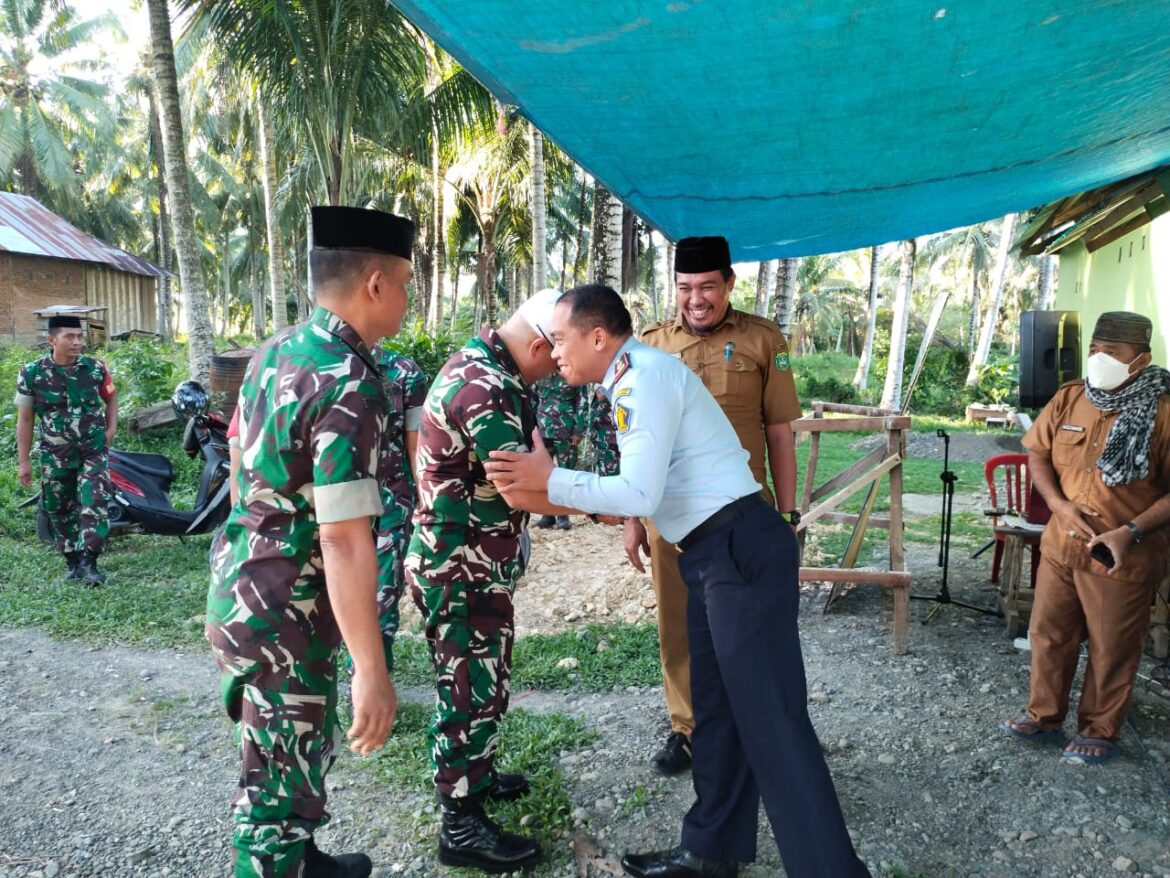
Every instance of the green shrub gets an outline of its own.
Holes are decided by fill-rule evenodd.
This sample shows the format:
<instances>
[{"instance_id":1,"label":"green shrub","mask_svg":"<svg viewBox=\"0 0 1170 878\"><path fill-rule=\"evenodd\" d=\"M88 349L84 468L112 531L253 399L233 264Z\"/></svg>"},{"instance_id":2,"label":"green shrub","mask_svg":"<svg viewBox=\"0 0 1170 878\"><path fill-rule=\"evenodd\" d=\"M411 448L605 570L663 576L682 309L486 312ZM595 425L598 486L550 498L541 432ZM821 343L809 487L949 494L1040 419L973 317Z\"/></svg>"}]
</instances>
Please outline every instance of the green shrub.
<instances>
[{"instance_id":1,"label":"green shrub","mask_svg":"<svg viewBox=\"0 0 1170 878\"><path fill-rule=\"evenodd\" d=\"M418 364L427 376L429 380L433 380L449 357L463 345L445 326L432 333L427 331L421 320L416 320L413 325L403 327L398 335L382 343L387 349L408 357Z\"/></svg>"},{"instance_id":2,"label":"green shrub","mask_svg":"<svg viewBox=\"0 0 1170 878\"><path fill-rule=\"evenodd\" d=\"M157 341L142 339L124 341L109 350L97 352L97 356L105 361L112 374L118 393L119 411L126 415L170 398L176 385L186 377L186 367L178 364L184 348L164 345Z\"/></svg>"}]
</instances>

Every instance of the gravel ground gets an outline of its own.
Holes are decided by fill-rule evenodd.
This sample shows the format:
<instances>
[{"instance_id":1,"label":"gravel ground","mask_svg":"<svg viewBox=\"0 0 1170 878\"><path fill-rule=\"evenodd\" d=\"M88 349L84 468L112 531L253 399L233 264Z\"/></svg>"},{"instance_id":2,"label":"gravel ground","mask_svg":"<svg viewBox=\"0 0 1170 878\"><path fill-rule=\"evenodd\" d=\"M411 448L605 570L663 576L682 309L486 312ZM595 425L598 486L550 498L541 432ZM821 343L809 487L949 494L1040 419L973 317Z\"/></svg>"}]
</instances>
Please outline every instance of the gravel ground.
<instances>
[{"instance_id":1,"label":"gravel ground","mask_svg":"<svg viewBox=\"0 0 1170 878\"><path fill-rule=\"evenodd\" d=\"M1060 764L1057 748L1021 744L996 733L997 721L1020 710L1027 693L1027 658L1005 637L999 619L946 605L928 625L918 624L931 605L915 603L909 656L891 655L890 598L876 587L857 587L822 616L825 589L810 584L803 590L802 629L812 714L858 849L876 875L918 874L926 878L1089 878L1124 874L1170 878L1170 696L1156 684L1142 683L1126 730L1123 755L1104 768ZM227 876L229 825L228 801L236 779L230 730L218 709L215 677L209 655L56 642L34 630L0 630L0 878L49 878L71 876ZM590 751L548 755L560 761L575 809L577 859L536 875L612 875L621 852L672 846L692 794L688 777L659 779L645 765L669 729L657 687L592 695L516 692L514 707L580 715L599 733ZM570 533L535 531L535 565L516 596L519 634L564 629L589 621L646 620L654 614L649 581L622 563L619 531L580 523ZM378 875L442 876L430 830L436 820L428 797L374 784L347 752L331 774L333 822L321 835L325 850L365 849L374 857ZM988 556L973 560L954 559L950 585L957 599L989 605ZM910 545L917 592L933 597L938 587L935 549ZM752 878L784 874L765 822L761 821L759 861L744 872ZM429 692L410 689L403 698L429 702Z\"/></svg>"}]
</instances>

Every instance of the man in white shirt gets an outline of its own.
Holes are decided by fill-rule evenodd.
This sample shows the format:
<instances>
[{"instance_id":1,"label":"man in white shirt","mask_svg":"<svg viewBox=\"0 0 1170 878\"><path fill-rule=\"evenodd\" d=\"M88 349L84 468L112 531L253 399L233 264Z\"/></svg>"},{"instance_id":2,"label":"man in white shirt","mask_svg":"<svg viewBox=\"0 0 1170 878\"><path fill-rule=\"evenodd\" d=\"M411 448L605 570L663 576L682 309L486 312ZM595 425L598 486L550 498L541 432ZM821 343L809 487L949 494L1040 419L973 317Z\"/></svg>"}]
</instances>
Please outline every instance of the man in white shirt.
<instances>
[{"instance_id":1,"label":"man in white shirt","mask_svg":"<svg viewBox=\"0 0 1170 878\"><path fill-rule=\"evenodd\" d=\"M546 512L550 504L595 513L651 517L660 534L681 548L680 569L689 591L688 617L695 715L693 780L697 798L684 820L680 845L671 850L625 856L622 867L636 878L732 878L740 863L755 860L758 805L762 797L787 874L806 878L867 878L870 874L853 849L820 746L807 713L807 693L798 633L798 546L790 525L762 497L734 428L700 380L677 359L633 340L630 317L617 293L605 286L587 285L569 290L556 307L551 323L552 354L568 384L598 382L612 404L621 460L617 476L599 476L556 468L536 436L534 452L493 452L486 469L509 505Z\"/></svg>"}]
</instances>

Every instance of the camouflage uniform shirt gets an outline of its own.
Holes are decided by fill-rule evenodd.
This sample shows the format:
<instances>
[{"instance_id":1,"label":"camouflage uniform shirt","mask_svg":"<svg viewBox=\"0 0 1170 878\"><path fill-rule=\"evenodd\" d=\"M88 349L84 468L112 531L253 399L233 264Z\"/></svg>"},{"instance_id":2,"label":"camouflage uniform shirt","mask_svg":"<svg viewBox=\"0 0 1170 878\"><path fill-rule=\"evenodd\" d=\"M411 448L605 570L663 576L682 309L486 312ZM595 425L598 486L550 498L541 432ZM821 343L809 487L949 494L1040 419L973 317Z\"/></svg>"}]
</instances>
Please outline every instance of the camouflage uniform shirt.
<instances>
[{"instance_id":1,"label":"camouflage uniform shirt","mask_svg":"<svg viewBox=\"0 0 1170 878\"><path fill-rule=\"evenodd\" d=\"M409 573L433 581L493 582L514 583L523 572L524 562L520 548L522 534L527 523L527 513L510 508L486 476L483 465L492 450L527 450L535 423L535 413L518 367L497 332L487 329L451 358L436 378L424 404L416 463L419 476L419 497L406 567Z\"/></svg>"},{"instance_id":2,"label":"camouflage uniform shirt","mask_svg":"<svg viewBox=\"0 0 1170 878\"><path fill-rule=\"evenodd\" d=\"M106 452L106 403L116 395L112 378L106 366L99 360L85 355L69 366L58 365L50 354L22 367L19 374L14 402L17 407L30 407L39 419L41 452L51 456L61 465L76 464L81 452Z\"/></svg>"},{"instance_id":3,"label":"camouflage uniform shirt","mask_svg":"<svg viewBox=\"0 0 1170 878\"><path fill-rule=\"evenodd\" d=\"M418 431L428 387L426 375L413 360L378 346L372 352L381 374L383 391L388 401L388 418L384 441L384 455L379 480L382 486L384 509L379 525L379 534L384 529L398 528L407 522L414 509L416 494L416 485L407 455L405 433Z\"/></svg>"},{"instance_id":4,"label":"camouflage uniform shirt","mask_svg":"<svg viewBox=\"0 0 1170 878\"><path fill-rule=\"evenodd\" d=\"M535 389L538 401L537 408L537 418L542 437L549 439L567 440L581 435L580 410L585 394L584 388L568 385L558 372L553 374L536 382Z\"/></svg>"},{"instance_id":5,"label":"camouflage uniform shirt","mask_svg":"<svg viewBox=\"0 0 1170 878\"><path fill-rule=\"evenodd\" d=\"M281 666L336 649L341 640L326 590L317 525L382 514L378 477L387 418L386 402L372 354L351 326L330 311L319 307L307 322L287 330L264 345L252 360L240 395L240 498L212 548L212 581L208 601L207 636L219 653L237 657L232 670L241 676L262 665Z\"/></svg>"}]
</instances>

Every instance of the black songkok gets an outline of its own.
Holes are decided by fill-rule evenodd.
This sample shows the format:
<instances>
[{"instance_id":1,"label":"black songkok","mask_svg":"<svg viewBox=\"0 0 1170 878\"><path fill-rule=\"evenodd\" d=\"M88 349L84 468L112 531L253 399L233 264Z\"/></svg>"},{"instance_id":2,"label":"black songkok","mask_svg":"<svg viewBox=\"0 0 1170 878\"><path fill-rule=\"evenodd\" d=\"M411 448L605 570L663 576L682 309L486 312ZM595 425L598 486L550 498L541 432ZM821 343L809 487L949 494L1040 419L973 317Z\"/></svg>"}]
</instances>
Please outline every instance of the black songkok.
<instances>
[{"instance_id":1,"label":"black songkok","mask_svg":"<svg viewBox=\"0 0 1170 878\"><path fill-rule=\"evenodd\" d=\"M79 317L71 315L53 315L48 318L48 330L52 330L66 328L74 328L78 329L83 328Z\"/></svg>"},{"instance_id":2,"label":"black songkok","mask_svg":"<svg viewBox=\"0 0 1170 878\"><path fill-rule=\"evenodd\" d=\"M1139 347L1149 345L1152 335L1152 323L1149 318L1132 312L1115 311L1103 313L1099 316L1093 331L1092 338L1099 341L1111 341L1134 345Z\"/></svg>"},{"instance_id":3,"label":"black songkok","mask_svg":"<svg viewBox=\"0 0 1170 878\"><path fill-rule=\"evenodd\" d=\"M336 249L376 251L411 260L416 225L411 220L389 213L370 209L339 206L318 206L311 208L311 236L313 249Z\"/></svg>"},{"instance_id":4,"label":"black songkok","mask_svg":"<svg viewBox=\"0 0 1170 878\"><path fill-rule=\"evenodd\" d=\"M728 242L723 236L706 236L704 237L689 237L681 239L676 246L674 270L678 273L695 274L731 268L731 256Z\"/></svg>"}]
</instances>

